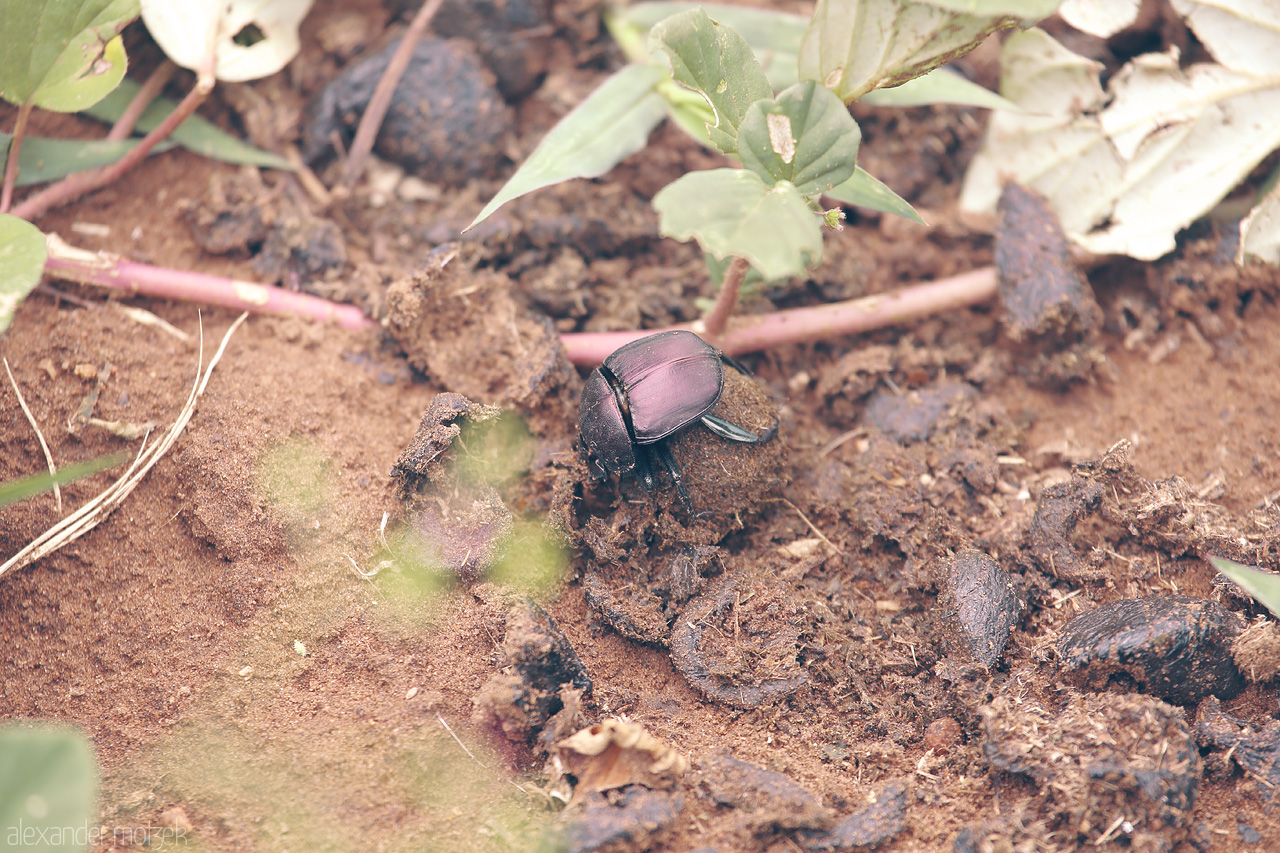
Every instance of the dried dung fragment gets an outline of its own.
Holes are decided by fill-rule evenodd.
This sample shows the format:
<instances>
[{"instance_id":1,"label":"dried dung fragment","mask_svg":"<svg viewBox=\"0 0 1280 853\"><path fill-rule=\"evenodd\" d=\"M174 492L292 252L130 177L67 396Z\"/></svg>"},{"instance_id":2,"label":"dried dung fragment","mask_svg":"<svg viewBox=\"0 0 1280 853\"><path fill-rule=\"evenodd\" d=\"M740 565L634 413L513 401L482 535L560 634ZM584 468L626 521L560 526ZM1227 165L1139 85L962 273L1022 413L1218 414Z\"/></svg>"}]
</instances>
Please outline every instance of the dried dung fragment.
<instances>
[{"instance_id":1,"label":"dried dung fragment","mask_svg":"<svg viewBox=\"0 0 1280 853\"><path fill-rule=\"evenodd\" d=\"M1229 752L1232 760L1263 783L1267 789L1269 798L1274 798L1280 790L1280 720L1270 719L1259 731L1244 721L1231 716L1222 711L1220 701L1215 697L1207 697L1197 708L1196 736L1202 746Z\"/></svg>"},{"instance_id":2,"label":"dried dung fragment","mask_svg":"<svg viewBox=\"0 0 1280 853\"><path fill-rule=\"evenodd\" d=\"M1108 832L1122 831L1116 817L1122 814L1132 829L1127 838L1133 849L1170 850L1189 833L1202 770L1199 753L1182 711L1143 694L1090 694L1072 698L1063 709L1050 709L1030 697L1003 695L979 710L985 735L981 750L994 768L1029 776L1039 787L1037 811L1022 818L1027 824L1039 820L1066 845L1095 843Z\"/></svg>"},{"instance_id":3,"label":"dried dung fragment","mask_svg":"<svg viewBox=\"0 0 1280 853\"><path fill-rule=\"evenodd\" d=\"M193 239L203 250L212 254L248 253L254 247L262 243L267 234L267 222L264 217L265 197L268 193L258 169L247 167L231 175L218 172L211 178L207 196L182 208L183 219L190 225Z\"/></svg>"},{"instance_id":4,"label":"dried dung fragment","mask_svg":"<svg viewBox=\"0 0 1280 853\"><path fill-rule=\"evenodd\" d=\"M1025 357L1019 361L1029 379L1056 384L1087 377L1100 358L1094 343L1103 317L1089 284L1070 258L1068 243L1055 216L1044 198L1012 182L1005 187L999 202L1000 223L995 236L995 258L999 276L999 295L1006 317L1006 332Z\"/></svg>"},{"instance_id":5,"label":"dried dung fragment","mask_svg":"<svg viewBox=\"0 0 1280 853\"><path fill-rule=\"evenodd\" d=\"M564 849L569 853L638 853L652 849L660 840L665 830L671 827L684 809L685 798L677 792L654 791L640 786L631 786L620 792L609 794L594 793L587 796L582 807L563 832Z\"/></svg>"},{"instance_id":6,"label":"dried dung fragment","mask_svg":"<svg viewBox=\"0 0 1280 853\"><path fill-rule=\"evenodd\" d=\"M1012 629L1021 615L1021 605L1014 593L1012 580L1007 571L987 554L974 549L965 549L945 562L938 607L949 644L988 669L993 668L1000 660Z\"/></svg>"},{"instance_id":7,"label":"dried dung fragment","mask_svg":"<svg viewBox=\"0 0 1280 853\"><path fill-rule=\"evenodd\" d=\"M733 808L752 832L758 834L779 830L808 829L827 829L834 821L834 812L823 805L817 797L788 776L727 755L713 755L700 763L699 782L714 803Z\"/></svg>"},{"instance_id":8,"label":"dried dung fragment","mask_svg":"<svg viewBox=\"0 0 1280 853\"><path fill-rule=\"evenodd\" d=\"M481 64L474 49L464 41L423 38L415 45L412 57L396 88L373 148L377 153L429 182L455 186L475 178L494 177L504 160L503 141L511 126L511 113L494 86L492 73ZM303 154L308 163L316 163L331 152L335 136L349 145L357 124L399 44L394 42L380 53L349 66L308 105Z\"/></svg>"},{"instance_id":9,"label":"dried dung fragment","mask_svg":"<svg viewBox=\"0 0 1280 853\"><path fill-rule=\"evenodd\" d=\"M425 264L413 274L392 284L387 293L387 330L404 351L409 364L446 389L474 398L516 408L527 420L533 433L544 436L562 434L566 424L575 421L582 382L563 354L556 331L548 318L538 316L519 306L511 295L511 280L497 272L473 269L474 252L466 247L443 246L434 251Z\"/></svg>"},{"instance_id":10,"label":"dried dung fragment","mask_svg":"<svg viewBox=\"0 0 1280 853\"><path fill-rule=\"evenodd\" d=\"M1236 638L1232 645L1232 656L1238 669L1249 682L1259 683L1269 681L1280 675L1280 629L1274 621L1260 620L1250 625Z\"/></svg>"},{"instance_id":11,"label":"dried dung fragment","mask_svg":"<svg viewBox=\"0 0 1280 853\"><path fill-rule=\"evenodd\" d=\"M797 842L806 850L821 853L832 853L876 846L894 837L905 828L906 794L906 784L900 780L889 784L877 794L875 801L869 806L842 819L826 832L803 831L797 834Z\"/></svg>"},{"instance_id":12,"label":"dried dung fragment","mask_svg":"<svg viewBox=\"0 0 1280 853\"><path fill-rule=\"evenodd\" d=\"M600 792L632 785L663 789L672 787L689 766L686 758L650 734L639 724L618 719L609 719L582 730L556 744L557 756L564 771L578 778L574 791L575 799L591 792Z\"/></svg>"},{"instance_id":13,"label":"dried dung fragment","mask_svg":"<svg viewBox=\"0 0 1280 853\"><path fill-rule=\"evenodd\" d=\"M467 423L477 424L496 419L501 413L497 407L475 403L460 394L446 391L434 397L422 417L414 437L397 459L389 475L398 481L402 497L415 494L430 484L443 482L449 475L447 454Z\"/></svg>"},{"instance_id":14,"label":"dried dung fragment","mask_svg":"<svg viewBox=\"0 0 1280 853\"><path fill-rule=\"evenodd\" d=\"M498 87L507 100L514 102L533 92L542 80L551 58L550 47L553 30L549 0L446 0L433 22L433 30L442 37L467 39L474 43L481 57L496 76ZM417 11L418 3L407 3L413 10Z\"/></svg>"},{"instance_id":15,"label":"dried dung fragment","mask_svg":"<svg viewBox=\"0 0 1280 853\"><path fill-rule=\"evenodd\" d=\"M1242 627L1239 617L1216 602L1182 595L1119 600L1076 616L1063 627L1057 648L1061 664L1085 689L1103 690L1114 675L1129 676L1143 690L1177 704L1192 704L1209 695L1232 698L1244 688L1244 681L1232 658L1232 644Z\"/></svg>"},{"instance_id":16,"label":"dried dung fragment","mask_svg":"<svg viewBox=\"0 0 1280 853\"><path fill-rule=\"evenodd\" d=\"M765 578L739 572L723 577L709 592L690 602L671 633L671 660L688 681L710 699L735 707L747 709L784 697L808 683L808 671L797 661L803 614L786 588Z\"/></svg>"},{"instance_id":17,"label":"dried dung fragment","mask_svg":"<svg viewBox=\"0 0 1280 853\"><path fill-rule=\"evenodd\" d=\"M287 287L327 297L343 294L326 283L326 279L345 268L347 261L346 243L342 230L331 220L316 216L305 208L297 205L288 205L278 212L253 262L254 273L260 280L270 283L280 283Z\"/></svg>"},{"instance_id":18,"label":"dried dung fragment","mask_svg":"<svg viewBox=\"0 0 1280 853\"><path fill-rule=\"evenodd\" d=\"M947 381L933 387L897 393L885 390L877 392L870 397L864 411L864 419L867 424L904 444L926 440L945 424L947 417L958 407L975 395L974 387L963 382Z\"/></svg>"},{"instance_id":19,"label":"dried dung fragment","mask_svg":"<svg viewBox=\"0 0 1280 853\"><path fill-rule=\"evenodd\" d=\"M499 668L473 700L477 722L498 727L508 740L531 742L552 717L565 709L565 691L574 691L578 697L591 692L592 681L571 644L549 614L530 600L512 608L508 615Z\"/></svg>"},{"instance_id":20,"label":"dried dung fragment","mask_svg":"<svg viewBox=\"0 0 1280 853\"><path fill-rule=\"evenodd\" d=\"M1091 479L1077 477L1068 482L1053 484L1042 492L1028 531L1028 542L1031 554L1043 571L1055 577L1075 582L1096 579L1102 576L1101 556L1096 554L1081 556L1072 544L1071 535L1080 520L1098 509L1106 493L1103 484Z\"/></svg>"}]
</instances>

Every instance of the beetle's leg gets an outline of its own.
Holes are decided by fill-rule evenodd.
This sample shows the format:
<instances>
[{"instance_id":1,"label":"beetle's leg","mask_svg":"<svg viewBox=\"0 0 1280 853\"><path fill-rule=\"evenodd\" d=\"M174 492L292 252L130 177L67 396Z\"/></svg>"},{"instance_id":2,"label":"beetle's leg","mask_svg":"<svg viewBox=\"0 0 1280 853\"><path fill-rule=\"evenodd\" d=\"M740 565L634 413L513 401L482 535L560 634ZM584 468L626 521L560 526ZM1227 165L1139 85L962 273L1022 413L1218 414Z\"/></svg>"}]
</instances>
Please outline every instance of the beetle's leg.
<instances>
[{"instance_id":1,"label":"beetle's leg","mask_svg":"<svg viewBox=\"0 0 1280 853\"><path fill-rule=\"evenodd\" d=\"M722 361L735 369L744 376L750 377L753 375L747 367L733 357L721 352L719 356Z\"/></svg>"},{"instance_id":2,"label":"beetle's leg","mask_svg":"<svg viewBox=\"0 0 1280 853\"><path fill-rule=\"evenodd\" d=\"M683 482L683 476L678 464L667 446L664 440L652 446L653 454L670 475L683 504L691 514L693 510L692 504Z\"/></svg>"},{"instance_id":3,"label":"beetle's leg","mask_svg":"<svg viewBox=\"0 0 1280 853\"><path fill-rule=\"evenodd\" d=\"M647 491L652 491L658 486L653 473L653 465L654 459L649 448L637 445L635 458L636 462L634 470L635 476Z\"/></svg>"},{"instance_id":4,"label":"beetle's leg","mask_svg":"<svg viewBox=\"0 0 1280 853\"><path fill-rule=\"evenodd\" d=\"M702 423L714 433L724 438L741 443L756 444L765 443L774 437L778 431L779 421L775 418L775 423L762 435L757 435L736 424L714 415L706 414L701 417Z\"/></svg>"}]
</instances>

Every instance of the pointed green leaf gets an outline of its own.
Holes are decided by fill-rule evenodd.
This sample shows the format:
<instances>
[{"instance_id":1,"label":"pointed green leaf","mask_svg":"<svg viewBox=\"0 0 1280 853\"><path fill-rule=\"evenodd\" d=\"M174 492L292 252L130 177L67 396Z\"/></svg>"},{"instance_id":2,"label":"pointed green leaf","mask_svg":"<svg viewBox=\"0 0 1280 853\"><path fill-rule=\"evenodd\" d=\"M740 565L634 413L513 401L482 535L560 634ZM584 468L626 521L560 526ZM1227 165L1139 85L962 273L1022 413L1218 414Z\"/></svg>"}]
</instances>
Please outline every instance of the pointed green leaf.
<instances>
[{"instance_id":1,"label":"pointed green leaf","mask_svg":"<svg viewBox=\"0 0 1280 853\"><path fill-rule=\"evenodd\" d=\"M100 167L116 162L137 145L140 140L77 140L27 136L23 141L19 156L19 172L15 185L20 187L57 180L73 173ZM0 134L0 159L4 156L12 138L10 134ZM156 153L172 149L175 145L167 139L152 150Z\"/></svg>"},{"instance_id":2,"label":"pointed green leaf","mask_svg":"<svg viewBox=\"0 0 1280 853\"><path fill-rule=\"evenodd\" d=\"M0 508L52 490L56 486L66 484L120 464L128 460L131 454L122 452L60 468L55 475L46 472L25 477L0 484Z\"/></svg>"},{"instance_id":3,"label":"pointed green leaf","mask_svg":"<svg viewBox=\"0 0 1280 853\"><path fill-rule=\"evenodd\" d=\"M659 233L681 240L697 239L704 251L720 259L735 256L745 257L768 281L804 274L808 266L818 264L822 254L821 220L811 209L805 196L787 181L769 187L754 173L739 169L724 168L686 174L654 195L653 204L660 216Z\"/></svg>"},{"instance_id":4,"label":"pointed green leaf","mask_svg":"<svg viewBox=\"0 0 1280 853\"><path fill-rule=\"evenodd\" d=\"M858 167L852 177L844 183L824 193L827 197L842 203L871 209L900 216L923 225L927 224L914 209L911 205L878 180L862 169Z\"/></svg>"},{"instance_id":5,"label":"pointed green leaf","mask_svg":"<svg viewBox=\"0 0 1280 853\"><path fill-rule=\"evenodd\" d=\"M724 4L658 0L658 2L642 2L621 7L617 15L630 24L646 31L667 17L696 8L702 8L712 19L733 29L747 41L761 65L774 91L780 91L797 82L797 55L809 18L805 16L771 10Z\"/></svg>"},{"instance_id":6,"label":"pointed green leaf","mask_svg":"<svg viewBox=\"0 0 1280 853\"><path fill-rule=\"evenodd\" d=\"M1210 557L1209 560L1214 567L1265 606L1278 618L1280 618L1280 575L1243 565L1234 561L1217 557Z\"/></svg>"},{"instance_id":7,"label":"pointed green leaf","mask_svg":"<svg viewBox=\"0 0 1280 853\"><path fill-rule=\"evenodd\" d=\"M665 70L654 66L628 65L610 77L582 103L555 125L530 156L466 229L470 230L507 202L533 191L571 179L596 177L608 171L628 156L644 147L651 132L660 123L666 112L665 101L654 89L667 77Z\"/></svg>"},{"instance_id":8,"label":"pointed green leaf","mask_svg":"<svg viewBox=\"0 0 1280 853\"><path fill-rule=\"evenodd\" d=\"M661 51L669 57L672 75L676 81L702 93L715 111L715 124L708 127L708 134L713 144L724 153L735 153L738 128L749 107L758 100L772 98L773 93L768 80L746 40L733 30L714 21L700 8L678 14L660 22L650 31L650 52L656 55Z\"/></svg>"},{"instance_id":9,"label":"pointed green leaf","mask_svg":"<svg viewBox=\"0 0 1280 853\"><path fill-rule=\"evenodd\" d=\"M97 825L95 802L98 782L96 764L88 739L77 730L62 727L10 724L0 727L0 837L6 840L5 849L37 851L44 853L76 853L85 849L84 840Z\"/></svg>"},{"instance_id":10,"label":"pointed green leaf","mask_svg":"<svg viewBox=\"0 0 1280 853\"><path fill-rule=\"evenodd\" d=\"M949 68L942 67L893 88L881 88L868 92L860 98L860 103L891 107L907 107L936 104L953 104L1023 112L1021 107L965 77Z\"/></svg>"},{"instance_id":11,"label":"pointed green leaf","mask_svg":"<svg viewBox=\"0 0 1280 853\"><path fill-rule=\"evenodd\" d=\"M253 146L227 133L198 115L192 115L176 128L169 138L186 149L203 156L238 165L248 165L292 171L293 167L281 156ZM126 78L115 91L86 111L88 115L105 122L114 123L121 115L139 89L139 84ZM161 97L154 100L137 121L134 129L139 133L148 133L161 123L177 105L170 99Z\"/></svg>"},{"instance_id":12,"label":"pointed green leaf","mask_svg":"<svg viewBox=\"0 0 1280 853\"><path fill-rule=\"evenodd\" d=\"M138 0L0 0L0 97L18 105L31 100L36 106L53 111L74 112L88 107L113 89L123 77L127 63L119 32L140 13Z\"/></svg>"},{"instance_id":13,"label":"pointed green leaf","mask_svg":"<svg viewBox=\"0 0 1280 853\"><path fill-rule=\"evenodd\" d=\"M47 256L47 249L44 235L32 223L8 214L0 214L0 335L8 329L17 307L25 296L39 283Z\"/></svg>"},{"instance_id":14,"label":"pointed green leaf","mask_svg":"<svg viewBox=\"0 0 1280 853\"><path fill-rule=\"evenodd\" d=\"M854 174L856 158L861 136L860 130L844 103L827 89L810 80L788 88L772 101L758 101L749 109L738 132L738 155L744 167L752 171L768 183L788 180L804 195L826 192L848 180Z\"/></svg>"}]
</instances>

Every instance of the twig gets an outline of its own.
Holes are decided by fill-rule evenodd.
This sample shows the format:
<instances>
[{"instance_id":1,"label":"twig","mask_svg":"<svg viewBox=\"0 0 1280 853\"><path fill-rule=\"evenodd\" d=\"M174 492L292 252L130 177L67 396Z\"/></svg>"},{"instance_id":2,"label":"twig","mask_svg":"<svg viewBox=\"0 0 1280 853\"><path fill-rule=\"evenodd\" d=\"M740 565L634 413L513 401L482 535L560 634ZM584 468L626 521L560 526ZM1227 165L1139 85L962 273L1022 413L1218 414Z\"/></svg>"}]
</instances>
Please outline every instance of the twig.
<instances>
[{"instance_id":1,"label":"twig","mask_svg":"<svg viewBox=\"0 0 1280 853\"><path fill-rule=\"evenodd\" d=\"M20 150L33 107L33 103L29 100L19 106L13 133L10 144L3 180L3 187L0 191L0 213L5 213L9 211L12 201L13 191L18 174L18 160Z\"/></svg>"},{"instance_id":2,"label":"twig","mask_svg":"<svg viewBox=\"0 0 1280 853\"><path fill-rule=\"evenodd\" d=\"M232 335L247 318L247 313L239 316L231 325L207 367L203 366L203 345L200 349L195 382L184 405L173 424L155 445L148 449L145 438L134 461L123 475L94 499L38 537L0 566L0 578L11 569L24 567L76 539L93 529L123 502L150 470L174 444L192 418L198 398L203 394L215 367L220 360Z\"/></svg>"},{"instance_id":3,"label":"twig","mask_svg":"<svg viewBox=\"0 0 1280 853\"><path fill-rule=\"evenodd\" d=\"M357 329L374 327L374 323L356 306L336 303L319 297L246 281L188 271L155 267L126 260L106 252L90 252L70 246L53 234L47 234L48 252L45 270L48 274L62 279L97 285L158 298L191 301L256 313L298 315L323 322L331 321L342 328Z\"/></svg>"},{"instance_id":4,"label":"twig","mask_svg":"<svg viewBox=\"0 0 1280 853\"><path fill-rule=\"evenodd\" d=\"M726 270L720 290L712 307L701 320L701 330L695 326L695 331L702 335L710 342L718 345L736 306L741 286L750 267L749 263L744 257L734 256Z\"/></svg>"},{"instance_id":5,"label":"twig","mask_svg":"<svg viewBox=\"0 0 1280 853\"><path fill-rule=\"evenodd\" d=\"M389 62L387 67L365 109L350 147L341 182L347 188L352 187L360 176L366 157L371 150L396 88L411 59L415 47L430 22L442 4L443 0L426 0L414 18Z\"/></svg>"},{"instance_id":6,"label":"twig","mask_svg":"<svg viewBox=\"0 0 1280 853\"><path fill-rule=\"evenodd\" d=\"M56 501L56 507L58 515L62 514L63 507L60 487L56 480L57 469L47 443L32 413L29 408L11 371L6 357L3 361L6 372L19 402L21 408L35 432L46 459L48 469L50 476L55 478L53 485L53 491Z\"/></svg>"},{"instance_id":7,"label":"twig","mask_svg":"<svg viewBox=\"0 0 1280 853\"><path fill-rule=\"evenodd\" d=\"M992 266L960 275L844 302L780 311L764 315L731 318L720 348L731 356L799 342L807 342L870 331L887 326L984 302L994 297L997 291L996 271ZM618 332L568 333L560 336L569 360L579 366L596 366L621 345L663 329ZM695 323L672 327L696 330Z\"/></svg>"},{"instance_id":8,"label":"twig","mask_svg":"<svg viewBox=\"0 0 1280 853\"><path fill-rule=\"evenodd\" d=\"M824 543L835 553L843 555L847 553L836 545L815 525L810 520L796 505L786 498L779 498L780 501L790 507L800 518L814 535Z\"/></svg>"},{"instance_id":9,"label":"twig","mask_svg":"<svg viewBox=\"0 0 1280 853\"><path fill-rule=\"evenodd\" d=\"M177 66L166 58L144 82L106 136L107 140L124 140L131 136L138 120L167 84L176 71Z\"/></svg>"},{"instance_id":10,"label":"twig","mask_svg":"<svg viewBox=\"0 0 1280 853\"><path fill-rule=\"evenodd\" d=\"M463 742L457 736L442 715L437 714L437 718L440 723L469 757L483 770L488 770ZM512 780L508 779L507 781L523 793L529 793L521 786Z\"/></svg>"},{"instance_id":11,"label":"twig","mask_svg":"<svg viewBox=\"0 0 1280 853\"><path fill-rule=\"evenodd\" d=\"M94 170L76 173L30 197L13 209L13 214L30 221L38 218L50 210L114 182L144 159L158 143L168 137L179 124L192 114L207 97L212 88L212 77L208 80L200 79L188 94L166 118L123 157L114 163Z\"/></svg>"}]
</instances>

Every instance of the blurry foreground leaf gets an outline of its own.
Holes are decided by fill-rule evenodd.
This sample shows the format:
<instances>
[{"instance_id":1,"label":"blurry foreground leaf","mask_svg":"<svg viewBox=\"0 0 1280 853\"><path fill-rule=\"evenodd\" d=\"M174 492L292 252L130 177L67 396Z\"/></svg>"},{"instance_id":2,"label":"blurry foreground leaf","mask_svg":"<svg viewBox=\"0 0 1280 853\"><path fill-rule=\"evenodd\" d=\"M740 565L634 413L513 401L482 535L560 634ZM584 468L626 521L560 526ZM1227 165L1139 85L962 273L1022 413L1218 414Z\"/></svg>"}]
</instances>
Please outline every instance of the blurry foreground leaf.
<instances>
[{"instance_id":1,"label":"blurry foreground leaf","mask_svg":"<svg viewBox=\"0 0 1280 853\"><path fill-rule=\"evenodd\" d=\"M297 53L300 47L298 29L314 0L226 0L222 2L192 2L188 0L141 0L141 13L148 30L170 59L180 66L199 72L205 69L209 45L213 44L216 59L212 70L217 80L241 82L268 76L282 69Z\"/></svg>"},{"instance_id":2,"label":"blurry foreground leaf","mask_svg":"<svg viewBox=\"0 0 1280 853\"><path fill-rule=\"evenodd\" d=\"M126 70L126 58L120 31L139 14L139 0L0 0L0 97L17 105L30 101L44 109L62 112L75 112L90 106L118 85Z\"/></svg>"},{"instance_id":3,"label":"blurry foreground leaf","mask_svg":"<svg viewBox=\"0 0 1280 853\"><path fill-rule=\"evenodd\" d=\"M47 472L26 477L0 484L0 507L21 501L39 494L52 491L55 485L63 485L118 465L128 460L130 454L122 452L84 462L63 467L53 474Z\"/></svg>"},{"instance_id":4,"label":"blurry foreground leaf","mask_svg":"<svg viewBox=\"0 0 1280 853\"><path fill-rule=\"evenodd\" d=\"M1099 38L1107 38L1134 23L1140 11L1141 0L1065 0L1058 11L1063 20L1075 28Z\"/></svg>"},{"instance_id":5,"label":"blurry foreground leaf","mask_svg":"<svg viewBox=\"0 0 1280 853\"><path fill-rule=\"evenodd\" d=\"M866 208L900 216L923 225L927 224L919 215L912 206L880 181L858 166L853 176L838 186L823 193L826 197L842 203Z\"/></svg>"},{"instance_id":6,"label":"blurry foreground leaf","mask_svg":"<svg viewBox=\"0 0 1280 853\"><path fill-rule=\"evenodd\" d=\"M720 259L737 255L745 258L769 281L803 274L808 267L819 263L822 253L821 222L804 196L788 181L769 186L755 174L744 170L722 168L688 173L665 187L654 196L653 203L660 216L659 233L681 240L697 239L704 251Z\"/></svg>"},{"instance_id":7,"label":"blurry foreground leaf","mask_svg":"<svg viewBox=\"0 0 1280 853\"><path fill-rule=\"evenodd\" d=\"M665 70L654 66L628 65L610 77L582 103L555 125L534 151L468 227L472 229L504 204L527 193L571 179L596 177L608 171L628 156L644 147L650 134L666 114L666 105L654 88L667 77Z\"/></svg>"},{"instance_id":8,"label":"blurry foreground leaf","mask_svg":"<svg viewBox=\"0 0 1280 853\"><path fill-rule=\"evenodd\" d=\"M77 853L85 848L91 830L96 828L97 767L89 741L77 730L61 727L12 725L0 726L0 839L4 839L5 849L47 853Z\"/></svg>"},{"instance_id":9,"label":"blurry foreground leaf","mask_svg":"<svg viewBox=\"0 0 1280 853\"><path fill-rule=\"evenodd\" d=\"M502 554L486 572L486 579L505 587L538 597L556 588L564 578L568 569L569 557L564 547L548 535L544 525L535 520L517 520L513 533Z\"/></svg>"},{"instance_id":10,"label":"blurry foreground leaf","mask_svg":"<svg viewBox=\"0 0 1280 853\"><path fill-rule=\"evenodd\" d=\"M292 166L281 156L255 147L229 134L197 115L192 115L175 129L169 139L187 149L203 156L238 165L248 165L292 171ZM108 124L117 121L139 89L139 84L126 78L116 90L85 113ZM138 120L135 127L136 132L146 134L156 127L176 108L176 102L162 97L154 100Z\"/></svg>"},{"instance_id":11,"label":"blurry foreground leaf","mask_svg":"<svg viewBox=\"0 0 1280 853\"><path fill-rule=\"evenodd\" d=\"M120 159L141 140L80 140L25 136L19 155L19 172L15 186L20 187L53 181L74 173L109 165ZM0 133L0 158L5 154L12 136ZM174 143L167 140L155 146L154 152L168 151L174 147Z\"/></svg>"},{"instance_id":12,"label":"blurry foreground leaf","mask_svg":"<svg viewBox=\"0 0 1280 853\"><path fill-rule=\"evenodd\" d=\"M1002 94L1028 112L993 114L985 142L966 176L961 203L967 211L993 211L1003 182L1012 178L1046 195L1071 240L1093 253L1123 253L1142 260L1156 259L1174 249L1176 233L1212 208L1280 144L1280 24L1280 11L1264 0L1227 0L1211 5L1184 0L1172 0L1206 50L1219 61L1181 66L1176 52L1138 56L1111 77L1105 96L1098 79L1098 64L1071 53L1038 29L1019 34L1006 41L1002 57Z\"/></svg>"},{"instance_id":13,"label":"blurry foreground leaf","mask_svg":"<svg viewBox=\"0 0 1280 853\"><path fill-rule=\"evenodd\" d=\"M1262 571L1224 558L1210 557L1209 560L1214 567L1265 606L1278 618L1280 618L1280 575Z\"/></svg>"},{"instance_id":14,"label":"blurry foreground leaf","mask_svg":"<svg viewBox=\"0 0 1280 853\"><path fill-rule=\"evenodd\" d=\"M38 228L23 219L7 214L0 214L0 335L8 329L18 305L39 282L47 256L47 248L44 236Z\"/></svg>"}]
</instances>

